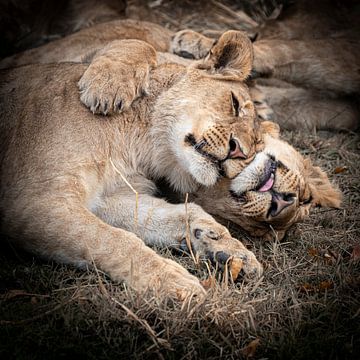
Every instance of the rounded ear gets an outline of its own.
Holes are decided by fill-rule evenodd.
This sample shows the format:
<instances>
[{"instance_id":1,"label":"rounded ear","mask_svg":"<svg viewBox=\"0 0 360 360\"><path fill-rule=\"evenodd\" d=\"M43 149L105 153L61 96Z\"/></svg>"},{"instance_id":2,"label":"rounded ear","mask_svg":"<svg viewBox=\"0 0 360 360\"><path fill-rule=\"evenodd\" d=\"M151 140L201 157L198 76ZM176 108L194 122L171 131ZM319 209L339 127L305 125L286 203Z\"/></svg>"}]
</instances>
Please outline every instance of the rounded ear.
<instances>
[{"instance_id":1,"label":"rounded ear","mask_svg":"<svg viewBox=\"0 0 360 360\"><path fill-rule=\"evenodd\" d=\"M206 58L201 62L196 64L196 67L205 70L212 75L220 76L226 79L244 81L250 74L252 68L254 55L253 54L253 47L248 35L244 32L231 30L224 33L214 44Z\"/></svg>"},{"instance_id":2,"label":"rounded ear","mask_svg":"<svg viewBox=\"0 0 360 360\"><path fill-rule=\"evenodd\" d=\"M276 123L269 121L263 121L259 123L259 131L262 136L265 135L269 135L274 138L278 139L280 134L280 126Z\"/></svg>"},{"instance_id":3,"label":"rounded ear","mask_svg":"<svg viewBox=\"0 0 360 360\"><path fill-rule=\"evenodd\" d=\"M319 167L312 165L310 159L304 159L305 175L305 180L308 184L310 189L311 197L312 198L311 203L316 206L330 207L335 208L340 208L342 197L340 190L330 183L329 179L325 172Z\"/></svg>"}]
</instances>

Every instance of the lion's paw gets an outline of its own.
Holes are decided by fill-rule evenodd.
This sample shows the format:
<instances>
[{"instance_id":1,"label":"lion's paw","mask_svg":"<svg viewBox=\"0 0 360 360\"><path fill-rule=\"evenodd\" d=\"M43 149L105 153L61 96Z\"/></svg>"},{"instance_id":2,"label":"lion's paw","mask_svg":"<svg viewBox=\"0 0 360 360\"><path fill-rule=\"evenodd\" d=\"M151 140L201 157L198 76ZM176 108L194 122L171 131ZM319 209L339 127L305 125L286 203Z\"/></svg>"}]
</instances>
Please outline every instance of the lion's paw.
<instances>
[{"instance_id":1,"label":"lion's paw","mask_svg":"<svg viewBox=\"0 0 360 360\"><path fill-rule=\"evenodd\" d=\"M254 58L253 65L251 73L251 78L253 79L264 76L268 77L272 75L275 69L275 58L272 53L271 48L269 48L268 44L259 42L254 42Z\"/></svg>"},{"instance_id":2,"label":"lion's paw","mask_svg":"<svg viewBox=\"0 0 360 360\"><path fill-rule=\"evenodd\" d=\"M209 217L194 219L190 222L190 238L192 250L197 256L209 259L213 262L220 264L221 267L227 263L231 269L232 264L237 264L241 261L241 270L249 277L260 277L263 272L263 267L258 261L253 253L249 250L238 240L232 237L226 227L223 226L216 222L213 218ZM187 242L185 238L181 243L180 247L183 249L187 249Z\"/></svg>"},{"instance_id":3,"label":"lion's paw","mask_svg":"<svg viewBox=\"0 0 360 360\"><path fill-rule=\"evenodd\" d=\"M149 66L146 64L126 64L106 59L99 59L99 61L92 62L81 78L78 84L80 91L80 99L93 113L106 115L127 110L136 98L146 94L149 84Z\"/></svg>"},{"instance_id":4,"label":"lion's paw","mask_svg":"<svg viewBox=\"0 0 360 360\"><path fill-rule=\"evenodd\" d=\"M265 95L261 89L261 88L257 86L254 86L249 89L250 91L251 98L255 106L258 117L263 120L272 121L274 118L274 112L267 102L266 96Z\"/></svg>"},{"instance_id":5,"label":"lion's paw","mask_svg":"<svg viewBox=\"0 0 360 360\"><path fill-rule=\"evenodd\" d=\"M174 261L167 259L161 258L162 260L159 266L155 267L151 275L151 278L146 280L148 286L156 291L161 295L174 298L181 301L195 297L197 301L202 301L206 295L206 291L200 283L199 279L192 275L183 267Z\"/></svg>"},{"instance_id":6,"label":"lion's paw","mask_svg":"<svg viewBox=\"0 0 360 360\"><path fill-rule=\"evenodd\" d=\"M208 38L201 34L191 30L181 30L174 35L171 41L170 46L170 52L185 58L192 59L202 59L207 55L211 48L214 43L213 39Z\"/></svg>"}]
</instances>

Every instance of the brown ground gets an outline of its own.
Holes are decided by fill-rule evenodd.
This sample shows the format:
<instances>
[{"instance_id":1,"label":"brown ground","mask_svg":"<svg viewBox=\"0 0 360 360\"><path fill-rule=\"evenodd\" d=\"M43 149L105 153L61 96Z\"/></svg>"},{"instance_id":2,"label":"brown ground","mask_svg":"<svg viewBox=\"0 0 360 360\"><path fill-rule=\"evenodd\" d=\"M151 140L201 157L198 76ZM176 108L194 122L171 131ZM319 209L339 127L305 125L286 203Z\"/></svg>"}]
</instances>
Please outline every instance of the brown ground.
<instances>
[{"instance_id":1,"label":"brown ground","mask_svg":"<svg viewBox=\"0 0 360 360\"><path fill-rule=\"evenodd\" d=\"M211 288L206 302L197 308L181 307L177 304L163 304L154 299L144 300L122 285L112 283L104 274L93 271L83 272L70 267L45 262L11 248L6 242L0 247L0 356L4 359L56 359L73 357L95 359L121 358L224 359L250 358L257 359L358 359L360 352L360 142L359 134L322 132L316 134L284 132L284 137L326 170L344 192L344 204L341 210L316 210L306 222L294 227L283 242L262 243L251 239L231 224L234 235L245 240L265 266L265 275L261 281L248 283L240 282L228 285L220 282ZM184 27L191 25L197 30L202 27L220 30L229 27L233 15L219 11L226 20L220 28L220 20L212 15L207 18L201 9L191 10L190 6L173 10L167 8L168 2L164 1L158 12L157 20L172 27ZM202 279L207 276L206 265L196 269L188 257L181 257L164 250L164 256L173 257Z\"/></svg>"}]
</instances>

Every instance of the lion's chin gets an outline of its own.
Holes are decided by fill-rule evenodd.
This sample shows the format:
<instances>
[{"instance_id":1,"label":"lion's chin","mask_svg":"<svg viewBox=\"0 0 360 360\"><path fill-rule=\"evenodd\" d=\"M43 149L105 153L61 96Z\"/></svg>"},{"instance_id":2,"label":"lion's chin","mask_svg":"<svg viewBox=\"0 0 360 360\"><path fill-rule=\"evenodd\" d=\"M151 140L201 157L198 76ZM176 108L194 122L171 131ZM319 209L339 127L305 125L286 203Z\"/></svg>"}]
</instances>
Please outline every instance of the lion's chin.
<instances>
[{"instance_id":1,"label":"lion's chin","mask_svg":"<svg viewBox=\"0 0 360 360\"><path fill-rule=\"evenodd\" d=\"M213 166L214 167L202 168L201 168L200 172L195 170L192 174L198 183L207 187L210 187L215 185L219 177L219 174L217 169Z\"/></svg>"},{"instance_id":2,"label":"lion's chin","mask_svg":"<svg viewBox=\"0 0 360 360\"><path fill-rule=\"evenodd\" d=\"M219 172L219 168L217 164L210 159L194 150L193 148L187 148L186 151L181 151L183 152L177 154L178 159L184 170L190 174L195 179L197 183L209 187L215 185L220 176Z\"/></svg>"},{"instance_id":3,"label":"lion's chin","mask_svg":"<svg viewBox=\"0 0 360 360\"><path fill-rule=\"evenodd\" d=\"M191 174L199 184L209 187L215 185L219 177L219 171L216 165L209 162L198 161L194 161L191 165L189 170Z\"/></svg>"}]
</instances>

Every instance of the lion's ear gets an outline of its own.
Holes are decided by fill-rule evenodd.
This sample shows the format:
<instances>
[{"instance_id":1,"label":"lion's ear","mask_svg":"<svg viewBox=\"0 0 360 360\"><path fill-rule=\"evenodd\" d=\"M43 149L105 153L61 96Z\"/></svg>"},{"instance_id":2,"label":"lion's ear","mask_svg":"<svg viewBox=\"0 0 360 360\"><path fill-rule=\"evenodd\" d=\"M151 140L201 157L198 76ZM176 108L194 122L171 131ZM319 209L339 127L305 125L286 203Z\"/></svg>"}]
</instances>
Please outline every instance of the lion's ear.
<instances>
[{"instance_id":1,"label":"lion's ear","mask_svg":"<svg viewBox=\"0 0 360 360\"><path fill-rule=\"evenodd\" d=\"M335 186L331 184L328 177L324 171L319 167L312 165L309 159L304 159L305 173L305 180L309 186L312 200L311 201L313 205L318 206L337 208L340 208L342 198L342 194Z\"/></svg>"},{"instance_id":2,"label":"lion's ear","mask_svg":"<svg viewBox=\"0 0 360 360\"><path fill-rule=\"evenodd\" d=\"M197 63L197 67L206 70L209 74L223 77L227 79L238 80L243 81L248 77L251 71L253 63L253 47L248 35L244 32L231 30L224 33L213 46L205 59L201 62Z\"/></svg>"}]
</instances>

